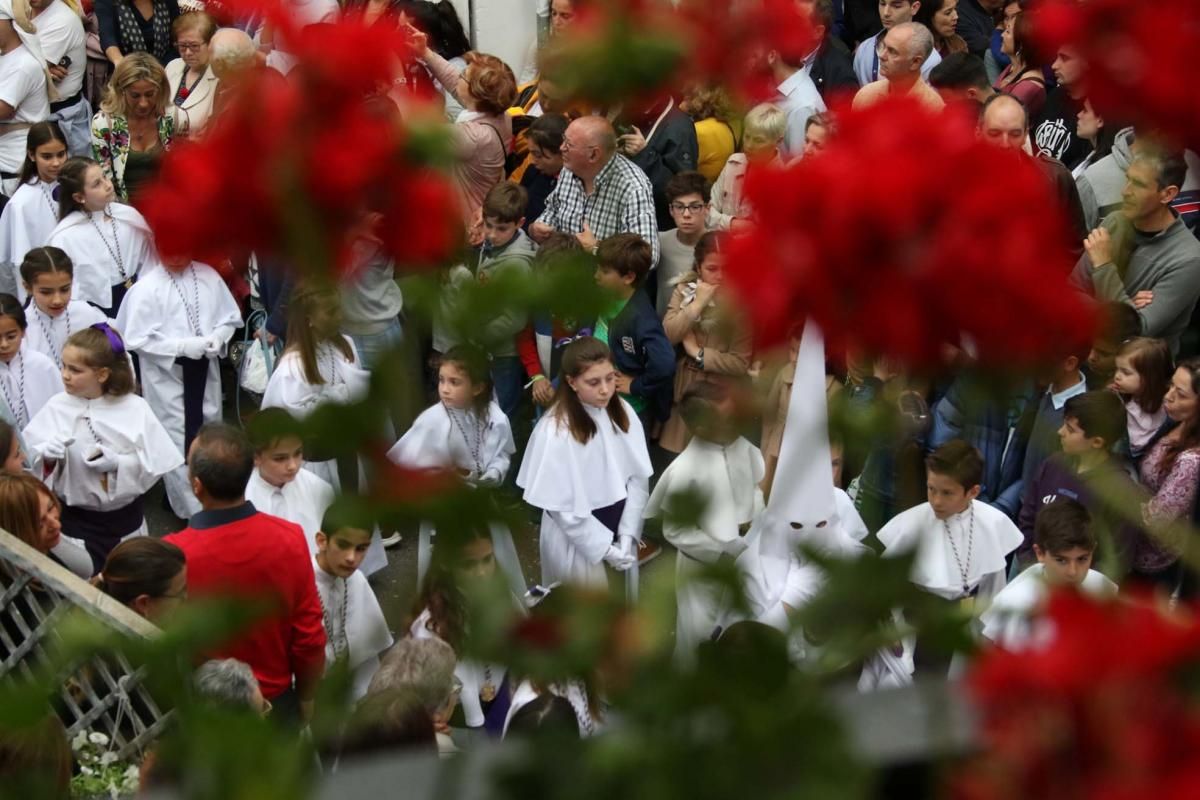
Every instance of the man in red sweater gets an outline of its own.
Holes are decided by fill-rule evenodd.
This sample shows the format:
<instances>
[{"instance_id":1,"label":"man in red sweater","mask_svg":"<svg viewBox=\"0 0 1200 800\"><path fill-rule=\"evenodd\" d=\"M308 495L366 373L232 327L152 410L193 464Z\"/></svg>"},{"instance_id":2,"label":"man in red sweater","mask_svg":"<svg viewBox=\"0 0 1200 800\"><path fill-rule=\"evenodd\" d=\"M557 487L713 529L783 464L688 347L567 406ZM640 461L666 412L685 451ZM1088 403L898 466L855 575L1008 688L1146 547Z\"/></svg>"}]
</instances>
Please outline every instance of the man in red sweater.
<instances>
[{"instance_id":1,"label":"man in red sweater","mask_svg":"<svg viewBox=\"0 0 1200 800\"><path fill-rule=\"evenodd\" d=\"M251 666L263 694L282 715L297 714L303 721L310 718L315 690L324 670L326 638L322 609L315 582L311 557L300 526L257 511L243 494L253 469L253 450L243 431L229 425L211 422L200 429L187 455L192 489L204 509L192 517L188 528L166 539L181 548L187 557L189 597L234 596L267 603L272 610L247 632L208 657L240 659Z\"/></svg>"}]
</instances>

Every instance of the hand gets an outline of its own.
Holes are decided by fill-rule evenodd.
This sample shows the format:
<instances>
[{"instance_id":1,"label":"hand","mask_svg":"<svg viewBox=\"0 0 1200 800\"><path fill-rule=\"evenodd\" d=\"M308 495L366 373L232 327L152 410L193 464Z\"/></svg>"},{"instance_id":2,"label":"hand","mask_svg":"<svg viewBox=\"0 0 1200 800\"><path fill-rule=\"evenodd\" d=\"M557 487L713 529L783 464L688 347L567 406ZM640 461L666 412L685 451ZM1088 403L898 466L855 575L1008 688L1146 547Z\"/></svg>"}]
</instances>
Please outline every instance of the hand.
<instances>
[{"instance_id":1,"label":"hand","mask_svg":"<svg viewBox=\"0 0 1200 800\"><path fill-rule=\"evenodd\" d=\"M647 141L638 127L634 126L632 132L618 137L618 147L628 156L635 156L645 149Z\"/></svg>"},{"instance_id":2,"label":"hand","mask_svg":"<svg viewBox=\"0 0 1200 800\"><path fill-rule=\"evenodd\" d=\"M1112 262L1111 236L1105 228L1095 228L1088 236L1084 243L1085 249L1092 263L1093 270Z\"/></svg>"},{"instance_id":3,"label":"hand","mask_svg":"<svg viewBox=\"0 0 1200 800\"><path fill-rule=\"evenodd\" d=\"M41 449L42 456L44 460L55 461L65 458L67 449L74 442L74 438L63 434L59 434L44 444Z\"/></svg>"},{"instance_id":4,"label":"hand","mask_svg":"<svg viewBox=\"0 0 1200 800\"><path fill-rule=\"evenodd\" d=\"M693 302L697 314L702 311L712 300L719 287L713 284L707 283L700 280L697 284L695 298Z\"/></svg>"},{"instance_id":5,"label":"hand","mask_svg":"<svg viewBox=\"0 0 1200 800\"><path fill-rule=\"evenodd\" d=\"M529 227L529 234L536 242L541 243L550 237L554 230L551 226L540 222L532 222Z\"/></svg>"},{"instance_id":6,"label":"hand","mask_svg":"<svg viewBox=\"0 0 1200 800\"><path fill-rule=\"evenodd\" d=\"M261 341L265 339L266 344L269 346L274 346L277 340L277 337L271 333L264 326L258 328L255 332L254 337Z\"/></svg>"},{"instance_id":7,"label":"hand","mask_svg":"<svg viewBox=\"0 0 1200 800\"><path fill-rule=\"evenodd\" d=\"M620 548L610 544L602 560L618 572L624 572L633 567L636 563L636 558L628 555Z\"/></svg>"},{"instance_id":8,"label":"hand","mask_svg":"<svg viewBox=\"0 0 1200 800\"><path fill-rule=\"evenodd\" d=\"M631 394L632 381L633 379L629 376L619 372L618 371L616 379L616 391L620 394Z\"/></svg>"},{"instance_id":9,"label":"hand","mask_svg":"<svg viewBox=\"0 0 1200 800\"><path fill-rule=\"evenodd\" d=\"M585 219L584 224L584 230L580 233L576 234L576 237L585 251L591 253L596 249L598 242L587 221Z\"/></svg>"},{"instance_id":10,"label":"hand","mask_svg":"<svg viewBox=\"0 0 1200 800\"><path fill-rule=\"evenodd\" d=\"M493 469L489 469L475 480L475 484L481 486L499 486L503 480L502 476L498 470Z\"/></svg>"},{"instance_id":11,"label":"hand","mask_svg":"<svg viewBox=\"0 0 1200 800\"><path fill-rule=\"evenodd\" d=\"M424 61L428 52L428 36L412 25L408 20L407 15L401 14L400 19L400 27L407 36L409 41L417 55L417 58Z\"/></svg>"},{"instance_id":12,"label":"hand","mask_svg":"<svg viewBox=\"0 0 1200 800\"><path fill-rule=\"evenodd\" d=\"M189 337L178 340L176 347L178 356L190 359L200 359L206 357L207 339L204 337Z\"/></svg>"},{"instance_id":13,"label":"hand","mask_svg":"<svg viewBox=\"0 0 1200 800\"><path fill-rule=\"evenodd\" d=\"M1132 303L1135 309L1141 309L1147 306L1152 302L1154 293L1149 290L1143 290L1136 293L1132 299Z\"/></svg>"},{"instance_id":14,"label":"hand","mask_svg":"<svg viewBox=\"0 0 1200 800\"><path fill-rule=\"evenodd\" d=\"M48 64L48 70L53 80L57 82L66 77L67 73L67 68L54 64Z\"/></svg>"},{"instance_id":15,"label":"hand","mask_svg":"<svg viewBox=\"0 0 1200 800\"><path fill-rule=\"evenodd\" d=\"M690 330L685 335L681 342L685 352L690 357L695 358L699 352L700 347L696 339L694 330Z\"/></svg>"},{"instance_id":16,"label":"hand","mask_svg":"<svg viewBox=\"0 0 1200 800\"><path fill-rule=\"evenodd\" d=\"M223 341L219 337L211 336L205 340L205 355L209 357L214 357L219 355L224 345Z\"/></svg>"},{"instance_id":17,"label":"hand","mask_svg":"<svg viewBox=\"0 0 1200 800\"><path fill-rule=\"evenodd\" d=\"M85 464L90 468L100 472L112 472L116 470L118 466L117 458L108 450L102 447L97 447L85 460Z\"/></svg>"},{"instance_id":18,"label":"hand","mask_svg":"<svg viewBox=\"0 0 1200 800\"><path fill-rule=\"evenodd\" d=\"M541 407L549 407L553 401L555 396L555 392L554 388L549 380L544 379L533 382L532 391L533 400Z\"/></svg>"}]
</instances>

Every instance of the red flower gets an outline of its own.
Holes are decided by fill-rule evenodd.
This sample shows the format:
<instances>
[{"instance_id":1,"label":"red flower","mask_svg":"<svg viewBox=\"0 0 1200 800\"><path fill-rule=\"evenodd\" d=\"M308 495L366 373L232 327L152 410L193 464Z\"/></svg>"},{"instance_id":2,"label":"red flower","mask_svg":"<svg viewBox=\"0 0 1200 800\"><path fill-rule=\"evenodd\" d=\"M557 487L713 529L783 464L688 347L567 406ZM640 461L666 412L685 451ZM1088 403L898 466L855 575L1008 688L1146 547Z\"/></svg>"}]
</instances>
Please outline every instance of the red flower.
<instances>
[{"instance_id":1,"label":"red flower","mask_svg":"<svg viewBox=\"0 0 1200 800\"><path fill-rule=\"evenodd\" d=\"M186 99L190 95L190 91L187 86L181 85L178 90L177 94L180 99Z\"/></svg>"},{"instance_id":2,"label":"red flower","mask_svg":"<svg viewBox=\"0 0 1200 800\"><path fill-rule=\"evenodd\" d=\"M965 335L973 341L981 361L1007 367L1057 354L1064 342L1078 342L1091 333L1091 308L1065 281L1073 264L1067 252L1051 243L1064 241L1062 219L1046 181L1030 158L980 143L967 123L933 115L909 101L893 101L844 115L838 137L820 156L800 160L785 168L752 168L746 180L746 196L757 216L751 232L735 237L728 256L728 278L753 315L758 340L765 344L779 343L798 320L812 315L838 350L848 348L897 357L910 364L937 361L943 343L958 344Z\"/></svg>"}]
</instances>

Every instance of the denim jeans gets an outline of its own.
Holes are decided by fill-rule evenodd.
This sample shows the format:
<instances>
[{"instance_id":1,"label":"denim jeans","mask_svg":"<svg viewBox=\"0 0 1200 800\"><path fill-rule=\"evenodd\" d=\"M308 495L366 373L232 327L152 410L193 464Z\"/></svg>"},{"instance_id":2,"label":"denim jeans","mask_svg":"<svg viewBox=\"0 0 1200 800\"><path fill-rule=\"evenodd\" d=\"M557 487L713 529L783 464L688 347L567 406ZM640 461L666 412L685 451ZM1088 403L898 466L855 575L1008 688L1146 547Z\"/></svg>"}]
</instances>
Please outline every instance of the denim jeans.
<instances>
[{"instance_id":1,"label":"denim jeans","mask_svg":"<svg viewBox=\"0 0 1200 800\"><path fill-rule=\"evenodd\" d=\"M373 370L378 364L380 359L387 351L400 343L403 339L403 330L398 318L391 321L386 329L378 333L362 335L349 334L362 361L362 366L368 370Z\"/></svg>"}]
</instances>

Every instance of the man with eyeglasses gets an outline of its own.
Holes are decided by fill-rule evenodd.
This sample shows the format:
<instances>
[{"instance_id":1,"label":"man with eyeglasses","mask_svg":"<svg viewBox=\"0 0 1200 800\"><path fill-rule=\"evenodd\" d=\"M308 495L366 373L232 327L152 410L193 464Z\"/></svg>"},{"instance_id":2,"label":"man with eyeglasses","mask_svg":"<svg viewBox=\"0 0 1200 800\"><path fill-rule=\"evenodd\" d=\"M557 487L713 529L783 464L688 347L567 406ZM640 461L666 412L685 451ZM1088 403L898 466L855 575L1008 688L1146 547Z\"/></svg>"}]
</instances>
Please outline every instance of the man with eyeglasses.
<instances>
[{"instance_id":1,"label":"man with eyeglasses","mask_svg":"<svg viewBox=\"0 0 1200 800\"><path fill-rule=\"evenodd\" d=\"M880 79L866 85L854 96L853 107L859 109L881 101L890 96L907 95L926 106L931 111L940 112L946 104L937 92L925 80L922 73L922 65L933 51L933 37L930 31L920 23L906 22L891 28L879 42L879 69Z\"/></svg>"},{"instance_id":2,"label":"man with eyeglasses","mask_svg":"<svg viewBox=\"0 0 1200 800\"><path fill-rule=\"evenodd\" d=\"M61 0L28 0L43 55L60 99L50 103L50 120L57 121L67 140L69 154L73 156L91 156L91 125L92 110L83 93L84 74L86 67L86 36L81 17Z\"/></svg>"},{"instance_id":3,"label":"man with eyeglasses","mask_svg":"<svg viewBox=\"0 0 1200 800\"><path fill-rule=\"evenodd\" d=\"M585 250L594 253L600 241L618 233L633 233L643 238L652 248L654 265L659 261L659 240L653 195L649 179L632 161L617 152L617 137L611 123L601 116L584 116L572 122L564 134L562 147L563 167L556 186L547 198L545 211L528 229L534 241L543 242L556 230L576 236Z\"/></svg>"}]
</instances>

